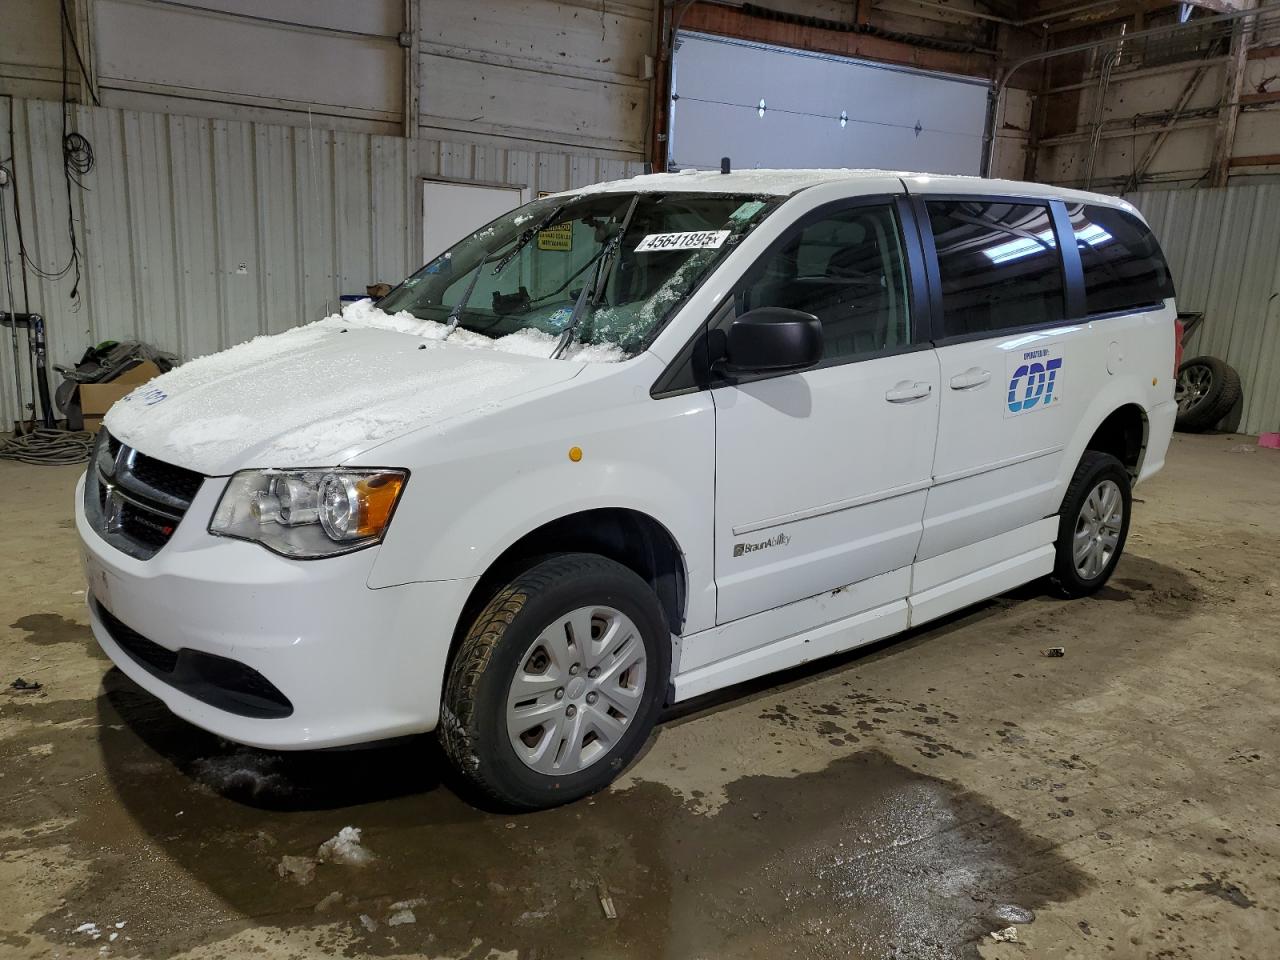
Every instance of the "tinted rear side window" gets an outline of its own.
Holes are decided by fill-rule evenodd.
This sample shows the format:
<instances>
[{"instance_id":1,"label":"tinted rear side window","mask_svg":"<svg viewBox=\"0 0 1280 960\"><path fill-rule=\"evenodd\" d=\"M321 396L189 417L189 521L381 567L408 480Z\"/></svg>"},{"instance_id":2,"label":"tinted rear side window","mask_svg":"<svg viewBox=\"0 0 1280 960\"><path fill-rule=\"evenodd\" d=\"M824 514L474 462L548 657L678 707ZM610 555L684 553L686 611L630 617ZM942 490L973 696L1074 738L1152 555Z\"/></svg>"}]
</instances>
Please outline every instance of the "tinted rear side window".
<instances>
[{"instance_id":1,"label":"tinted rear side window","mask_svg":"<svg viewBox=\"0 0 1280 960\"><path fill-rule=\"evenodd\" d=\"M1138 218L1122 210L1092 205L1068 205L1067 209L1080 253L1084 275L1087 311L1092 314L1133 310L1158 305L1175 294L1169 271L1156 239Z\"/></svg>"},{"instance_id":2,"label":"tinted rear side window","mask_svg":"<svg viewBox=\"0 0 1280 960\"><path fill-rule=\"evenodd\" d=\"M944 336L956 336L1061 322L1065 315L1064 279L1048 205L975 199L951 201L928 201L926 205L938 259L944 315Z\"/></svg>"}]
</instances>

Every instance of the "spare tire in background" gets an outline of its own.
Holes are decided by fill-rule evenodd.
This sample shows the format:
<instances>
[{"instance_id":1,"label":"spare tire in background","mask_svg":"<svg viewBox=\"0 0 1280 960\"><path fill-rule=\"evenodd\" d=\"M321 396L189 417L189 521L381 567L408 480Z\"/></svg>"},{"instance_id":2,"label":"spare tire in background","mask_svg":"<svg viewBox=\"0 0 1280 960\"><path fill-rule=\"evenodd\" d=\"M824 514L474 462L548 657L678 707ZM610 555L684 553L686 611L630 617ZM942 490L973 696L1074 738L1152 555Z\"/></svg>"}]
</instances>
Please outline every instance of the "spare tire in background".
<instances>
[{"instance_id":1,"label":"spare tire in background","mask_svg":"<svg viewBox=\"0 0 1280 960\"><path fill-rule=\"evenodd\" d=\"M1240 377L1234 369L1221 360L1211 356L1200 356L1185 361L1179 366L1175 390L1178 412L1175 423L1176 430L1187 432L1201 432L1212 428L1226 416L1241 398L1242 392Z\"/></svg>"}]
</instances>

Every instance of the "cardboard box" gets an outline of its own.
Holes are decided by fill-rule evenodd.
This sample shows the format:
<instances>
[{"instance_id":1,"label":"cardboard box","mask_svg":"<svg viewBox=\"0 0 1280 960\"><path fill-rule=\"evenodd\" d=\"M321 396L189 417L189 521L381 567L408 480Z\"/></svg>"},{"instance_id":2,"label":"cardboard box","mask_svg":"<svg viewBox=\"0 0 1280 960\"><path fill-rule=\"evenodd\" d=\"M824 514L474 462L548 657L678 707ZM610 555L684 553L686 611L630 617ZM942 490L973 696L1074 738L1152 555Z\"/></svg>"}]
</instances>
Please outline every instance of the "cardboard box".
<instances>
[{"instance_id":1,"label":"cardboard box","mask_svg":"<svg viewBox=\"0 0 1280 960\"><path fill-rule=\"evenodd\" d=\"M153 362L146 360L108 382L102 383L81 384L79 388L79 396L84 422L84 429L96 433L100 426L103 418L112 405L140 385L158 376L161 372Z\"/></svg>"}]
</instances>

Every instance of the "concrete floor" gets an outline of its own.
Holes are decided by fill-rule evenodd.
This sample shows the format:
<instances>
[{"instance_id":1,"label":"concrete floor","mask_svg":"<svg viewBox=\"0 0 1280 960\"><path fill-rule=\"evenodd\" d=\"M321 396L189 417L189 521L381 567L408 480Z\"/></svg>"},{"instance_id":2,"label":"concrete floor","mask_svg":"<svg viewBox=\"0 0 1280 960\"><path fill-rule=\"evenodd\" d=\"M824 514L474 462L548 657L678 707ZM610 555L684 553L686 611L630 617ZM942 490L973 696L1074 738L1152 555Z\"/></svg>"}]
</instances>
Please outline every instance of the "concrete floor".
<instances>
[{"instance_id":1,"label":"concrete floor","mask_svg":"<svg viewBox=\"0 0 1280 960\"><path fill-rule=\"evenodd\" d=\"M596 799L543 814L510 817L473 810L441 783L443 764L429 739L358 752L280 756L235 747L179 722L103 660L86 626L69 499L77 470L0 464L0 514L6 521L0 570L0 830L0 957L303 957L324 954L459 957L1182 958L1274 958L1280 931L1280 603L1280 455L1233 436L1177 437L1165 472L1142 488L1127 552L1110 586L1089 601L1058 602L1029 587L904 638L694 705L667 719L624 781ZM358 827L374 860L364 867L301 861L346 825ZM1014 945L990 940L1014 907L1035 912ZM15 676L44 684L36 694L8 690ZM599 899L603 882L618 914L606 920ZM1040 649L1064 645L1064 659L1043 658Z\"/></svg>"}]
</instances>

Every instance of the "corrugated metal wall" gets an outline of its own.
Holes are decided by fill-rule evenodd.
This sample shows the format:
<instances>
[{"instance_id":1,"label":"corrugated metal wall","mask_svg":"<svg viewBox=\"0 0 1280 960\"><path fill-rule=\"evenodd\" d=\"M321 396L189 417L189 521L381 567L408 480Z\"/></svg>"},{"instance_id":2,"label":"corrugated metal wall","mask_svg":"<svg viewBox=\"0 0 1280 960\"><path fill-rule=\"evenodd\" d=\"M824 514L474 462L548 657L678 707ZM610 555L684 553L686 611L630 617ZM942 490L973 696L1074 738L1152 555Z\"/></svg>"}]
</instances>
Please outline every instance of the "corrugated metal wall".
<instances>
[{"instance_id":1,"label":"corrugated metal wall","mask_svg":"<svg viewBox=\"0 0 1280 960\"><path fill-rule=\"evenodd\" d=\"M1204 312L1207 318L1188 345L1185 356L1214 355L1234 367L1242 378L1244 397L1238 430L1251 434L1280 430L1280 184L1230 186L1222 189L1160 190L1130 194L1125 197L1144 213L1165 250L1175 281L1178 303L1181 310Z\"/></svg>"},{"instance_id":2,"label":"corrugated metal wall","mask_svg":"<svg viewBox=\"0 0 1280 960\"><path fill-rule=\"evenodd\" d=\"M421 179L432 178L483 181L554 191L639 173L640 163L581 155L515 150L467 143L420 140L76 106L72 125L92 142L97 165L71 193L83 256L79 304L69 298L73 280L30 280L30 309L47 317L51 362L73 363L89 345L107 339L140 339L188 359L256 336L315 320L334 310L341 293L361 293L369 282L399 280L421 263ZM61 105L48 101L14 100L13 143L8 142L7 124L0 128L0 159L12 156L28 252L40 266L53 269L66 263L70 254L61 152ZM12 353L5 330L0 351L0 430L13 422ZM23 308L11 188L3 193L17 306ZM0 282L0 305L8 305Z\"/></svg>"}]
</instances>

